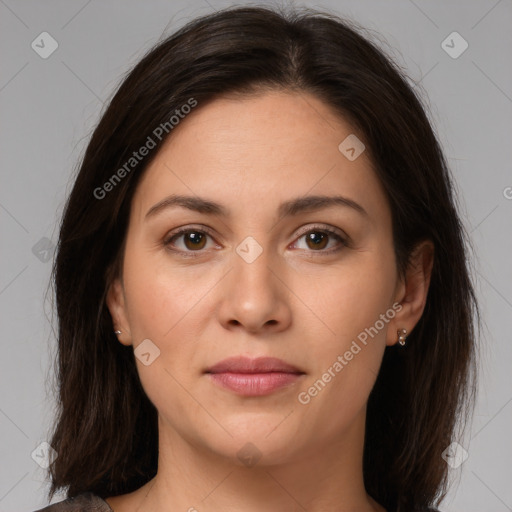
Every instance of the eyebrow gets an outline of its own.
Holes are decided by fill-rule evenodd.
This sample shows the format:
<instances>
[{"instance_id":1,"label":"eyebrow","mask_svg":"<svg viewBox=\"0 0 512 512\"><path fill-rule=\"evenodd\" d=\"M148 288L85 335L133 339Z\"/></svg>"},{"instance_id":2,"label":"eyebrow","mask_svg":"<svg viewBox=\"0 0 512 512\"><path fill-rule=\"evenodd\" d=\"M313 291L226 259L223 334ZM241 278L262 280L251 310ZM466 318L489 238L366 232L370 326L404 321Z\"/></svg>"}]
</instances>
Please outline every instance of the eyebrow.
<instances>
[{"instance_id":1,"label":"eyebrow","mask_svg":"<svg viewBox=\"0 0 512 512\"><path fill-rule=\"evenodd\" d=\"M367 211L358 203L353 200L343 196L337 195L333 196L319 195L312 195L292 199L281 203L278 209L279 218L287 216L293 216L305 212L310 212L335 206L338 206L351 208L364 216L368 217ZM196 196L190 196L173 194L163 199L151 207L145 215L145 219L152 217L166 209L174 207L180 207L200 213L205 214L224 217L230 217L230 212L225 206L210 200Z\"/></svg>"}]
</instances>

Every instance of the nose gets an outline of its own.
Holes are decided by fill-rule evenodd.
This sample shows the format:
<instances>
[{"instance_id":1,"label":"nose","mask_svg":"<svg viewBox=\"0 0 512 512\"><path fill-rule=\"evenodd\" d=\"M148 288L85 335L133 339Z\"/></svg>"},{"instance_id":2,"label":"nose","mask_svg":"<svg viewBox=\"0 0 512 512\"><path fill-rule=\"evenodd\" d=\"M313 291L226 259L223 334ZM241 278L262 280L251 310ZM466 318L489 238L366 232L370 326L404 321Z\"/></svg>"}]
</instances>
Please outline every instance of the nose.
<instances>
[{"instance_id":1,"label":"nose","mask_svg":"<svg viewBox=\"0 0 512 512\"><path fill-rule=\"evenodd\" d=\"M231 270L223 281L221 293L223 298L220 310L220 321L227 330L240 329L253 333L277 332L285 329L291 324L291 313L289 299L292 291L287 287L284 267L264 249L258 257L252 261L241 256L235 252L233 256L233 266Z\"/></svg>"}]
</instances>

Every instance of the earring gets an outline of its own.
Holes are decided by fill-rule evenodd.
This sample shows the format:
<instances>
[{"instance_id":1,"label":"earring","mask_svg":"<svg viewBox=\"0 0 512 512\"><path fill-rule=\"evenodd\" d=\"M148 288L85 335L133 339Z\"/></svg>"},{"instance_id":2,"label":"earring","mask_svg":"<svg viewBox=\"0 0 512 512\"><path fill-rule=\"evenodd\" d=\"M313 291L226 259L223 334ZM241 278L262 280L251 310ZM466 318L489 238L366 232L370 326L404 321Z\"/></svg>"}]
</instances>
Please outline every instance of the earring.
<instances>
[{"instance_id":1,"label":"earring","mask_svg":"<svg viewBox=\"0 0 512 512\"><path fill-rule=\"evenodd\" d=\"M406 342L407 329L401 329L397 331L398 339L398 343L402 346L404 346Z\"/></svg>"},{"instance_id":2,"label":"earring","mask_svg":"<svg viewBox=\"0 0 512 512\"><path fill-rule=\"evenodd\" d=\"M118 335L122 333L120 330L118 330L114 331L115 334Z\"/></svg>"}]
</instances>

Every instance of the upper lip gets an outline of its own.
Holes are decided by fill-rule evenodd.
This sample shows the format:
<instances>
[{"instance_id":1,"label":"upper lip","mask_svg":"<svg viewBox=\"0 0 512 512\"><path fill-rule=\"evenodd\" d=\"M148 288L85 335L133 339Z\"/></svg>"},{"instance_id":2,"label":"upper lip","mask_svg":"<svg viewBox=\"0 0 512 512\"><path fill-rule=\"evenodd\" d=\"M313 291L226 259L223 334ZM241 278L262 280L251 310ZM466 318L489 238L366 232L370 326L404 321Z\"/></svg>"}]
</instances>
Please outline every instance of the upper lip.
<instances>
[{"instance_id":1,"label":"upper lip","mask_svg":"<svg viewBox=\"0 0 512 512\"><path fill-rule=\"evenodd\" d=\"M287 373L304 373L296 367L280 359L272 357L264 357L252 358L240 356L235 356L223 360L206 370L206 373L247 373L245 374L278 372Z\"/></svg>"}]
</instances>

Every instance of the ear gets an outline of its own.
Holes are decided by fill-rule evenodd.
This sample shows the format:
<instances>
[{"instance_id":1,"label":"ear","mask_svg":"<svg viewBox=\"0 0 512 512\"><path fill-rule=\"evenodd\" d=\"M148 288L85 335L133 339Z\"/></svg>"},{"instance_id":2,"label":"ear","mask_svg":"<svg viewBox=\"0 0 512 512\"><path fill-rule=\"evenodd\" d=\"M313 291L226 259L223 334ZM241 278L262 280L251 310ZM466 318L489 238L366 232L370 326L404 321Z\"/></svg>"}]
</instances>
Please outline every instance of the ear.
<instances>
[{"instance_id":1,"label":"ear","mask_svg":"<svg viewBox=\"0 0 512 512\"><path fill-rule=\"evenodd\" d=\"M122 282L120 278L115 278L111 283L107 292L106 301L109 310L113 321L113 330L118 330L122 333L117 335L119 342L127 346L132 344L131 336L126 311L124 290Z\"/></svg>"},{"instance_id":2,"label":"ear","mask_svg":"<svg viewBox=\"0 0 512 512\"><path fill-rule=\"evenodd\" d=\"M402 308L398 311L393 319L390 323L387 335L386 345L391 346L396 344L398 340L397 331L400 329L407 329L407 337L420 319L423 313L425 307L431 276L434 259L434 244L429 240L425 240L417 245L413 251L404 279L400 280L395 297L395 302L401 303Z\"/></svg>"}]
</instances>

